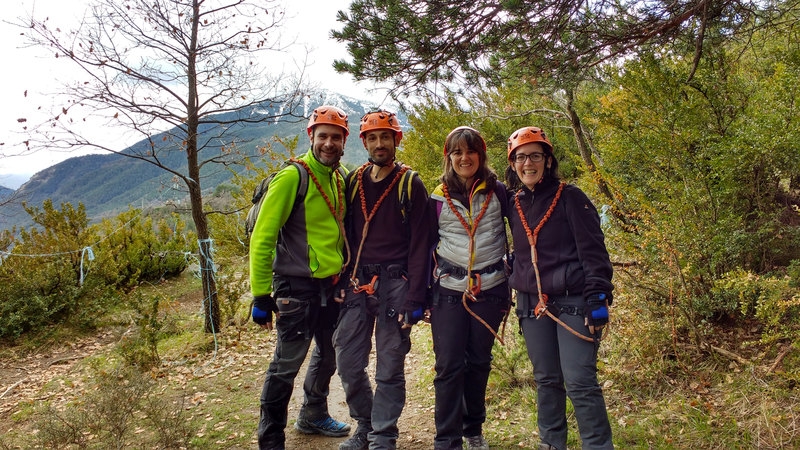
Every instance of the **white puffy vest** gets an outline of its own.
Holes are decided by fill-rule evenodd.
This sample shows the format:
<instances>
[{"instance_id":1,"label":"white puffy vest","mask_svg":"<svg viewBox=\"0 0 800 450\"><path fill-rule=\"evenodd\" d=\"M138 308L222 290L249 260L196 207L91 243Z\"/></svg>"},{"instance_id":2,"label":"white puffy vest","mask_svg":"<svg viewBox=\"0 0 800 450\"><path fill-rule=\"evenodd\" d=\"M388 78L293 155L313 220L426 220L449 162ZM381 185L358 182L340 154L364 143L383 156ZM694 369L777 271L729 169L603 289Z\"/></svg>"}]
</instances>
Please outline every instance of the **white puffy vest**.
<instances>
[{"instance_id":1,"label":"white puffy vest","mask_svg":"<svg viewBox=\"0 0 800 450\"><path fill-rule=\"evenodd\" d=\"M499 262L506 253L506 237L500 202L492 191L492 198L485 213L478 224L474 242L472 270L476 271ZM437 250L440 265L442 257L451 264L466 270L469 266L469 240L468 233L459 219L449 206L439 185L431 195L431 199L442 202L441 212L438 218L439 232L439 240ZM470 226L478 216L488 193L485 188L473 196L471 210L467 209L462 203L454 199L452 201L457 210ZM507 278L503 269L481 275L481 289L485 291L504 282ZM468 287L468 277L459 278L445 275L439 279L440 285L448 289L463 291ZM441 276L441 271L437 269L437 276Z\"/></svg>"}]
</instances>

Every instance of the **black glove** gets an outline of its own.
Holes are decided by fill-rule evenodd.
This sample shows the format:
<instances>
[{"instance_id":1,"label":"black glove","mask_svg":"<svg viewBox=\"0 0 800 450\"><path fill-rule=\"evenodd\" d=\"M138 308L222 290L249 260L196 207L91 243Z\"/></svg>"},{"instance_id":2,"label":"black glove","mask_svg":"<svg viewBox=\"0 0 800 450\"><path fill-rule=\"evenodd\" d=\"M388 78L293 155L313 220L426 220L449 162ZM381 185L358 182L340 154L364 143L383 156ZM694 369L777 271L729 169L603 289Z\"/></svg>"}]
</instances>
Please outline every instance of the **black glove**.
<instances>
[{"instance_id":1,"label":"black glove","mask_svg":"<svg viewBox=\"0 0 800 450\"><path fill-rule=\"evenodd\" d=\"M587 304L585 310L585 321L587 326L589 327L590 333L594 334L594 330L603 328L609 322L609 314L608 305L610 296L605 293L591 294L586 300Z\"/></svg>"},{"instance_id":2,"label":"black glove","mask_svg":"<svg viewBox=\"0 0 800 450\"><path fill-rule=\"evenodd\" d=\"M260 325L264 325L272 322L272 313L278 311L277 305L271 295L263 295L255 296L254 299L252 311L252 317L254 322Z\"/></svg>"},{"instance_id":3,"label":"black glove","mask_svg":"<svg viewBox=\"0 0 800 450\"><path fill-rule=\"evenodd\" d=\"M414 325L420 321L424 316L425 308L423 305L414 303L403 312L403 320L404 324Z\"/></svg>"}]
</instances>

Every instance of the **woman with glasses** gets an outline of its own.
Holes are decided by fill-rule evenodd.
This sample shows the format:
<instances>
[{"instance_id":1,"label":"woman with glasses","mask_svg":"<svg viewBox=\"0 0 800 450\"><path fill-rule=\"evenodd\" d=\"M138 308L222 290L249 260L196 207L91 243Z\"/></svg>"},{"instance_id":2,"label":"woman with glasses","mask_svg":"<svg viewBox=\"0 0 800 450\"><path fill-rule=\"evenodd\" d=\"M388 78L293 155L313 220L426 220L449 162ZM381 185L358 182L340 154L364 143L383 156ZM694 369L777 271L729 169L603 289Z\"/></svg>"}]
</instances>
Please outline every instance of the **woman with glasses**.
<instances>
[{"instance_id":1,"label":"woman with glasses","mask_svg":"<svg viewBox=\"0 0 800 450\"><path fill-rule=\"evenodd\" d=\"M499 327L508 312L510 300L505 259L507 249L504 217L508 206L506 188L488 164L486 143L478 131L468 127L458 127L450 132L445 141L441 182L431 193L431 210L436 222L432 228L436 234L435 265L430 316L435 357L435 449L458 449L489 450L489 445L483 435L482 428L486 418L485 393L491 366L493 344Z\"/></svg>"},{"instance_id":2,"label":"woman with glasses","mask_svg":"<svg viewBox=\"0 0 800 450\"><path fill-rule=\"evenodd\" d=\"M515 191L510 206L509 222L512 230L515 258L509 284L517 293L517 313L533 368L537 391L537 419L541 441L539 450L565 450L567 446L566 397L570 397L577 421L583 449L613 449L612 435L603 394L597 379L597 355L603 328L607 324L609 307L612 302L612 268L596 208L580 188L561 182L552 145L542 130L535 127L524 127L514 132L508 140L508 166L506 176L509 187Z\"/></svg>"}]
</instances>

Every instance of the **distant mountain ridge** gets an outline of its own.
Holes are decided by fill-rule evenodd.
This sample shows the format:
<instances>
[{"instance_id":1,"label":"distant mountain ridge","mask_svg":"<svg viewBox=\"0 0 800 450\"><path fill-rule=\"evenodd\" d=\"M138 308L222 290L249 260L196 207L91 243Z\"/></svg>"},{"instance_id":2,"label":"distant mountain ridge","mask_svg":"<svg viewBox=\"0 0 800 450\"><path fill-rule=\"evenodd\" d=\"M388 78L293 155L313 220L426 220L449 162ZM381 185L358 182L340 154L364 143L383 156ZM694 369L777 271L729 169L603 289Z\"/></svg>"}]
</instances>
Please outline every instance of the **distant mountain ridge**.
<instances>
[{"instance_id":1,"label":"distant mountain ridge","mask_svg":"<svg viewBox=\"0 0 800 450\"><path fill-rule=\"evenodd\" d=\"M25 182L30 179L30 173L25 174L0 174L0 191L3 188L13 190L18 189Z\"/></svg>"},{"instance_id":2,"label":"distant mountain ridge","mask_svg":"<svg viewBox=\"0 0 800 450\"><path fill-rule=\"evenodd\" d=\"M16 191L16 198L36 207L49 198L57 208L61 203L83 204L90 218L97 219L118 214L129 207L144 207L163 204L167 201L179 201L185 197L183 181L173 179L172 174L150 163L121 155L110 153L86 155L70 158L35 174ZM301 111L295 111L295 115L308 117L315 106L328 104L343 108L349 115L350 135L345 148L343 164L358 165L366 161L367 153L358 137L359 119L367 112L377 108L370 102L323 91L304 100ZM239 129L228 132L245 142L237 149L257 162L260 156L257 149L275 136L286 138L299 136L296 152L301 155L309 148L305 130L308 120L294 119L293 120L250 123L241 124ZM208 163L201 170L203 192L210 192L233 177L233 171L240 172L244 170L244 166L228 167ZM4 205L0 215L0 229L32 225L32 221L19 204ZM279 110L283 106L272 104L229 113L217 117L230 119L235 117L264 115ZM171 150L160 161L165 165L186 174L186 157L184 152ZM148 141L141 141L124 150L123 153L133 153L148 149ZM15 192L11 190L0 188L0 199ZM212 127L205 127L199 135L215 133ZM399 118L405 129L407 118L398 110ZM201 152L201 160L209 157Z\"/></svg>"}]
</instances>

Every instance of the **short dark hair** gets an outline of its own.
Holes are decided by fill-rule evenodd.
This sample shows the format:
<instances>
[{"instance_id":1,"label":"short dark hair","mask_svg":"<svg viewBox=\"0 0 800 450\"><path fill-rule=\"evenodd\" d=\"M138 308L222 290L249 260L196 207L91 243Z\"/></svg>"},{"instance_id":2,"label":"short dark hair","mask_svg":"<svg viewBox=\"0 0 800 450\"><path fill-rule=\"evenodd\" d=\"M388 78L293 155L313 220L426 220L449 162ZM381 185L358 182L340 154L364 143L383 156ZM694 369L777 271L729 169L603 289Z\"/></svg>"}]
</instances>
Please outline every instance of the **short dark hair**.
<instances>
[{"instance_id":1,"label":"short dark hair","mask_svg":"<svg viewBox=\"0 0 800 450\"><path fill-rule=\"evenodd\" d=\"M551 149L546 146L542 146L547 157L545 171L542 180L545 181L549 179L553 179L557 181L561 179L561 177L558 169L559 165L558 161ZM505 171L505 181L508 188L512 190L517 190L524 186L523 185L516 172L513 161L516 151L516 149L509 157L509 163ZM547 165L549 162L549 168Z\"/></svg>"}]
</instances>

